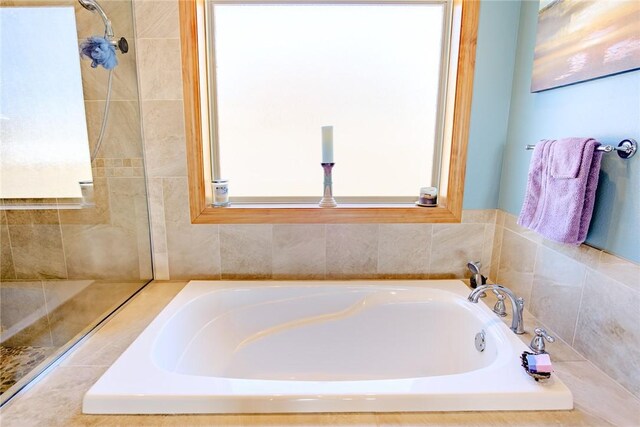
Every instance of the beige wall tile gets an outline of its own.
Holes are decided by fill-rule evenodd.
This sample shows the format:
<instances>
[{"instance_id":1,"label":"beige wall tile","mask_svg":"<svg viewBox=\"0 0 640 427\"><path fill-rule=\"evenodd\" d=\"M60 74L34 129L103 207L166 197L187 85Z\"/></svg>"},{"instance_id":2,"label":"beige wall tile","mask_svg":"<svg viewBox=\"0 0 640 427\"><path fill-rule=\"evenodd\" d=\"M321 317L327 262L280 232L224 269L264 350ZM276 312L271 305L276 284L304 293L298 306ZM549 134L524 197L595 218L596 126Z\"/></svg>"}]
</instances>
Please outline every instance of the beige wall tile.
<instances>
[{"instance_id":1,"label":"beige wall tile","mask_svg":"<svg viewBox=\"0 0 640 427\"><path fill-rule=\"evenodd\" d=\"M587 273L574 342L575 348L617 381L640 397L640 328L640 294L633 290L599 273L589 269Z\"/></svg>"},{"instance_id":2,"label":"beige wall tile","mask_svg":"<svg viewBox=\"0 0 640 427\"><path fill-rule=\"evenodd\" d=\"M467 263L471 261L476 262L482 261L485 224L433 224L433 230L430 265L430 278L435 279L458 278L469 277ZM482 273L488 274L489 266L482 266Z\"/></svg>"},{"instance_id":3,"label":"beige wall tile","mask_svg":"<svg viewBox=\"0 0 640 427\"><path fill-rule=\"evenodd\" d=\"M325 224L274 224L273 229L273 250L272 271L274 279L324 279L326 255L325 246Z\"/></svg>"},{"instance_id":4,"label":"beige wall tile","mask_svg":"<svg viewBox=\"0 0 640 427\"><path fill-rule=\"evenodd\" d=\"M428 278L431 249L432 224L380 224L379 229L378 256L378 274L382 277L420 278L424 279Z\"/></svg>"},{"instance_id":5,"label":"beige wall tile","mask_svg":"<svg viewBox=\"0 0 640 427\"><path fill-rule=\"evenodd\" d=\"M537 252L532 292L529 306L532 313L539 319L555 331L565 341L572 342L582 293L582 288L586 270L585 266L545 247L541 246Z\"/></svg>"},{"instance_id":6,"label":"beige wall tile","mask_svg":"<svg viewBox=\"0 0 640 427\"><path fill-rule=\"evenodd\" d=\"M271 278L272 274L272 225L236 225L224 224L219 226L220 240L220 250L222 279L252 279Z\"/></svg>"},{"instance_id":7,"label":"beige wall tile","mask_svg":"<svg viewBox=\"0 0 640 427\"><path fill-rule=\"evenodd\" d=\"M129 51L126 55L118 52L116 56L119 64L113 70L111 92L111 100L118 101L126 100L131 101L138 101L138 92L136 66L135 39L128 37ZM81 61L81 69L84 100L91 101L105 100L107 96L109 71L101 67L91 68L91 60L83 58Z\"/></svg>"},{"instance_id":8,"label":"beige wall tile","mask_svg":"<svg viewBox=\"0 0 640 427\"><path fill-rule=\"evenodd\" d=\"M492 249L491 260L489 272L489 278L495 282L497 282L502 245L503 239L504 227L498 224L499 217L495 226L494 227L494 231ZM503 215L501 215L503 220Z\"/></svg>"},{"instance_id":9,"label":"beige wall tile","mask_svg":"<svg viewBox=\"0 0 640 427\"><path fill-rule=\"evenodd\" d=\"M69 300L75 297L96 282L92 280L88 279L86 280L65 280L43 281L43 286L48 312L52 312Z\"/></svg>"},{"instance_id":10,"label":"beige wall tile","mask_svg":"<svg viewBox=\"0 0 640 427\"><path fill-rule=\"evenodd\" d=\"M600 256L597 264L595 270L624 284L640 292L640 265L634 263L613 255L606 252L600 252Z\"/></svg>"},{"instance_id":11,"label":"beige wall tile","mask_svg":"<svg viewBox=\"0 0 640 427\"><path fill-rule=\"evenodd\" d=\"M180 51L180 41L177 39L138 39L138 71L139 75L141 100L182 100L181 60Z\"/></svg>"},{"instance_id":12,"label":"beige wall tile","mask_svg":"<svg viewBox=\"0 0 640 427\"><path fill-rule=\"evenodd\" d=\"M147 176L152 177L160 176L167 177L187 176L186 155L186 147L182 101L143 101L142 106L142 111L145 142L144 146L147 166Z\"/></svg>"},{"instance_id":13,"label":"beige wall tile","mask_svg":"<svg viewBox=\"0 0 640 427\"><path fill-rule=\"evenodd\" d=\"M60 223L65 224L108 224L110 220L109 189L107 179L94 177L93 182L95 207L84 207L81 209L73 209L69 210L63 209L58 211L60 219Z\"/></svg>"},{"instance_id":14,"label":"beige wall tile","mask_svg":"<svg viewBox=\"0 0 640 427\"><path fill-rule=\"evenodd\" d=\"M134 2L134 6L136 21L136 30L138 38L176 38L180 37L179 30L178 1L172 0L138 0Z\"/></svg>"},{"instance_id":15,"label":"beige wall tile","mask_svg":"<svg viewBox=\"0 0 640 427\"><path fill-rule=\"evenodd\" d=\"M62 229L70 278L105 279L123 280L128 279L138 279L149 274L150 264L149 229L144 178L109 178L108 182L110 206L109 223L93 225L63 224Z\"/></svg>"},{"instance_id":16,"label":"beige wall tile","mask_svg":"<svg viewBox=\"0 0 640 427\"><path fill-rule=\"evenodd\" d=\"M496 216L496 225L499 226L504 227L504 223L506 214L506 212L500 209L497 209Z\"/></svg>"},{"instance_id":17,"label":"beige wall tile","mask_svg":"<svg viewBox=\"0 0 640 427\"><path fill-rule=\"evenodd\" d=\"M369 278L376 277L377 267L378 241L378 225L374 224L327 224L326 229L326 275L327 279Z\"/></svg>"},{"instance_id":18,"label":"beige wall tile","mask_svg":"<svg viewBox=\"0 0 640 427\"><path fill-rule=\"evenodd\" d=\"M115 35L118 39L123 36L132 41L134 36L133 27L133 20L132 1L126 0L100 0L101 5L107 14L112 23ZM82 39L90 36L97 35L101 36L104 32L104 25L99 15L85 9L76 2L72 1L71 4L75 6L78 38Z\"/></svg>"},{"instance_id":19,"label":"beige wall tile","mask_svg":"<svg viewBox=\"0 0 640 427\"><path fill-rule=\"evenodd\" d=\"M60 223L58 212L56 209L44 209L42 210L11 210L5 211L7 223L9 225L56 225Z\"/></svg>"},{"instance_id":20,"label":"beige wall tile","mask_svg":"<svg viewBox=\"0 0 640 427\"><path fill-rule=\"evenodd\" d=\"M168 178L163 180L164 215L166 222L166 233L168 254L169 272L171 279L189 278L194 279L199 278L218 279L220 275L220 249L217 225L191 224L189 211L187 183L186 178Z\"/></svg>"},{"instance_id":21,"label":"beige wall tile","mask_svg":"<svg viewBox=\"0 0 640 427\"><path fill-rule=\"evenodd\" d=\"M147 182L149 211L150 215L151 237L154 253L167 253L166 232L166 225L164 211L164 205L163 182L162 178L148 178Z\"/></svg>"},{"instance_id":22,"label":"beige wall tile","mask_svg":"<svg viewBox=\"0 0 640 427\"><path fill-rule=\"evenodd\" d=\"M153 258L153 278L156 280L170 280L169 261L168 253L164 252L153 252L152 256Z\"/></svg>"},{"instance_id":23,"label":"beige wall tile","mask_svg":"<svg viewBox=\"0 0 640 427\"><path fill-rule=\"evenodd\" d=\"M16 279L10 242L8 226L7 227L6 223L0 225L0 279Z\"/></svg>"},{"instance_id":24,"label":"beige wall tile","mask_svg":"<svg viewBox=\"0 0 640 427\"><path fill-rule=\"evenodd\" d=\"M559 243L543 238L542 243L543 245L552 249L557 252L562 254L580 263L592 266L596 266L601 251L597 249L584 244L577 246Z\"/></svg>"},{"instance_id":25,"label":"beige wall tile","mask_svg":"<svg viewBox=\"0 0 640 427\"><path fill-rule=\"evenodd\" d=\"M140 228L145 228L148 236L148 219L145 182L143 178L122 178L114 177L108 179L109 183L110 215L110 224L114 226L118 226L129 230L136 231Z\"/></svg>"},{"instance_id":26,"label":"beige wall tile","mask_svg":"<svg viewBox=\"0 0 640 427\"><path fill-rule=\"evenodd\" d=\"M542 242L543 239L541 235L534 231L521 226L517 224L517 218L518 217L506 212L504 214L504 227L509 230L522 236L534 242L538 243Z\"/></svg>"},{"instance_id":27,"label":"beige wall tile","mask_svg":"<svg viewBox=\"0 0 640 427\"><path fill-rule=\"evenodd\" d=\"M8 225L12 250L13 260L17 279L54 278L66 278L67 274L60 227L59 225Z\"/></svg>"},{"instance_id":28,"label":"beige wall tile","mask_svg":"<svg viewBox=\"0 0 640 427\"><path fill-rule=\"evenodd\" d=\"M99 158L133 158L142 157L142 148L140 130L140 122L139 105L137 101L112 101L110 104L108 121L106 127L102 144L97 156ZM89 142L92 151L97 143L102 123L104 110L104 101L86 101L85 105Z\"/></svg>"},{"instance_id":29,"label":"beige wall tile","mask_svg":"<svg viewBox=\"0 0 640 427\"><path fill-rule=\"evenodd\" d=\"M497 216L497 210L493 209L486 209L482 210L463 210L462 215L462 223L474 223L491 224L495 224Z\"/></svg>"},{"instance_id":30,"label":"beige wall tile","mask_svg":"<svg viewBox=\"0 0 640 427\"><path fill-rule=\"evenodd\" d=\"M138 290L146 282L127 282L123 283L103 282L92 282L88 284L84 281L44 281L44 287L53 342L54 346L60 346L68 342L81 332L95 323L119 305L127 298Z\"/></svg>"},{"instance_id":31,"label":"beige wall tile","mask_svg":"<svg viewBox=\"0 0 640 427\"><path fill-rule=\"evenodd\" d=\"M556 363L554 367L561 380L570 388L579 409L595 414L613 425L630 427L640 425L640 402L621 386L617 384L587 361L583 362L574 362ZM597 423L587 425L599 426L603 424Z\"/></svg>"},{"instance_id":32,"label":"beige wall tile","mask_svg":"<svg viewBox=\"0 0 640 427\"><path fill-rule=\"evenodd\" d=\"M498 283L508 287L518 295L524 298L526 303L530 304L536 254L538 247L535 243L507 229L504 229L500 255L499 267L497 277Z\"/></svg>"},{"instance_id":33,"label":"beige wall tile","mask_svg":"<svg viewBox=\"0 0 640 427\"><path fill-rule=\"evenodd\" d=\"M41 346L50 347L52 343L42 284L40 281L0 281L0 321L2 333L0 337L3 346Z\"/></svg>"},{"instance_id":34,"label":"beige wall tile","mask_svg":"<svg viewBox=\"0 0 640 427\"><path fill-rule=\"evenodd\" d=\"M140 273L139 269L138 250L136 231L128 228L108 225L62 225L62 231L65 250L67 257L67 266L70 278L77 279L101 279L124 280L134 278L139 278Z\"/></svg>"},{"instance_id":35,"label":"beige wall tile","mask_svg":"<svg viewBox=\"0 0 640 427\"><path fill-rule=\"evenodd\" d=\"M484 275L490 277L491 273L492 262L494 249L493 248L494 243L494 239L496 232L496 228L495 224L486 224L483 237L483 244L481 262Z\"/></svg>"}]
</instances>

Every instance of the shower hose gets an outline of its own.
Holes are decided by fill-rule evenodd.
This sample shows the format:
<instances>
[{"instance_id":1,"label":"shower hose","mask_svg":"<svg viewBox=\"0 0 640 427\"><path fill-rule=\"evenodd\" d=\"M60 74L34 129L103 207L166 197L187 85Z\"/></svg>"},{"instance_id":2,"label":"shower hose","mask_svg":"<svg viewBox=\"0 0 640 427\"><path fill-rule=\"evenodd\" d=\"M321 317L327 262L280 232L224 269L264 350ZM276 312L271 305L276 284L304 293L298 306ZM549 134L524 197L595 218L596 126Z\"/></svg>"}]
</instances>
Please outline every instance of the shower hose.
<instances>
[{"instance_id":1,"label":"shower hose","mask_svg":"<svg viewBox=\"0 0 640 427\"><path fill-rule=\"evenodd\" d=\"M106 128L109 113L112 88L113 69L110 69L108 76L107 91L104 108L102 122L99 135L95 146L91 154L90 159L92 165L97 156L101 147L103 140Z\"/></svg>"}]
</instances>

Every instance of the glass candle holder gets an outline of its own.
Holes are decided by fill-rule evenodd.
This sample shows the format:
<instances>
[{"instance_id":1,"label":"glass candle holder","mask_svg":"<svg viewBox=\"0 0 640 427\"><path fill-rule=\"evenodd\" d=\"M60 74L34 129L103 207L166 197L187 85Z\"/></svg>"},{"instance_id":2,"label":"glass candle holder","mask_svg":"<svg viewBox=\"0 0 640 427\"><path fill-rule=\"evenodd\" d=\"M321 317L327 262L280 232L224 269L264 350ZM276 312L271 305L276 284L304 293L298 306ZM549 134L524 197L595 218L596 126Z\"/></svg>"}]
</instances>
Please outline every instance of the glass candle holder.
<instances>
[{"instance_id":1,"label":"glass candle holder","mask_svg":"<svg viewBox=\"0 0 640 427\"><path fill-rule=\"evenodd\" d=\"M92 181L80 181L79 183L81 191L82 199L81 203L81 207L95 207L95 203L94 186Z\"/></svg>"},{"instance_id":2,"label":"glass candle holder","mask_svg":"<svg viewBox=\"0 0 640 427\"><path fill-rule=\"evenodd\" d=\"M438 192L436 187L422 187L420 190L420 194L418 204L422 206L437 206L437 196Z\"/></svg>"}]
</instances>

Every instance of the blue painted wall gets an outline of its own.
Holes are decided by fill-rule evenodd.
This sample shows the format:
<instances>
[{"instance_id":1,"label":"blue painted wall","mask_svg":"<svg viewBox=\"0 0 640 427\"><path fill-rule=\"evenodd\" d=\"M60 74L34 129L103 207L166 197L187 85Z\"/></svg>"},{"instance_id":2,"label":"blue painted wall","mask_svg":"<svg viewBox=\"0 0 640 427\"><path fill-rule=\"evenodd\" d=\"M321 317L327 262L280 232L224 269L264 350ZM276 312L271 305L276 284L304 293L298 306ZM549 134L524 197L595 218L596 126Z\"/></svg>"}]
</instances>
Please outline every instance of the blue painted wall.
<instances>
[{"instance_id":1,"label":"blue painted wall","mask_svg":"<svg viewBox=\"0 0 640 427\"><path fill-rule=\"evenodd\" d=\"M603 143L614 144L625 138L640 140L640 71L630 72L534 94L530 93L530 86L536 33L538 2L526 1L521 4L519 32L508 129L500 188L499 207L513 214L519 214L525 191L528 167L532 152L524 150L524 145L535 143L542 138L558 138L568 136L591 136ZM604 155L597 196L597 201L587 243L633 261L640 262L640 155L625 161L613 153ZM471 184L465 191L474 192Z\"/></svg>"},{"instance_id":2,"label":"blue painted wall","mask_svg":"<svg viewBox=\"0 0 640 427\"><path fill-rule=\"evenodd\" d=\"M482 1L480 11L471 119L463 209L494 209L498 206L499 187L503 153L507 138L507 129L516 51L520 5L520 1Z\"/></svg>"}]
</instances>

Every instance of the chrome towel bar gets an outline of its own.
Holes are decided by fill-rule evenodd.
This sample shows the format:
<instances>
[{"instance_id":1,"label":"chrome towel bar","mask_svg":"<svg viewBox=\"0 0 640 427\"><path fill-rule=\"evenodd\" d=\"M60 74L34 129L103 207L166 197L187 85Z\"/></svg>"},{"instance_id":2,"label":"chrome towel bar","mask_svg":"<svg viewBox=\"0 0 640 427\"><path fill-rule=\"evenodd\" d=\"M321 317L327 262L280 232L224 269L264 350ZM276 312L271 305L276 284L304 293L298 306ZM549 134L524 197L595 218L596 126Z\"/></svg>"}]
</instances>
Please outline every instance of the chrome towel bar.
<instances>
[{"instance_id":1,"label":"chrome towel bar","mask_svg":"<svg viewBox=\"0 0 640 427\"><path fill-rule=\"evenodd\" d=\"M637 143L634 139L628 138L620 142L617 147L610 145L601 145L596 148L596 150L608 153L616 151L621 158L626 159L633 157L637 150ZM535 145L529 144L524 147L528 150L533 150L535 147Z\"/></svg>"}]
</instances>

